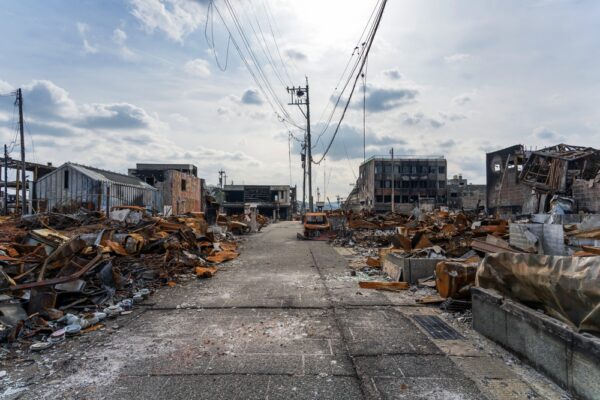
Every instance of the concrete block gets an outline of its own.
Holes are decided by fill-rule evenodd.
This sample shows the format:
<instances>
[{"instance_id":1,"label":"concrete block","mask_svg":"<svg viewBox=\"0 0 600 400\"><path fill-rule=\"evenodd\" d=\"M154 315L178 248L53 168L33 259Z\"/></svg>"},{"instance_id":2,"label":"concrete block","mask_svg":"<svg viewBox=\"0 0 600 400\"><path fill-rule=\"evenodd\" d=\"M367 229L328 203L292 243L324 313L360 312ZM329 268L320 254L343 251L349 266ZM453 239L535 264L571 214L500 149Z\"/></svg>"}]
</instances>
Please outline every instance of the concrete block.
<instances>
[{"instance_id":1,"label":"concrete block","mask_svg":"<svg viewBox=\"0 0 600 400\"><path fill-rule=\"evenodd\" d=\"M408 282L411 284L417 284L419 279L426 278L433 275L437 264L437 263L445 259L423 258L406 258L394 253L390 253L385 258L383 264L383 271L394 281L403 281Z\"/></svg>"},{"instance_id":2,"label":"concrete block","mask_svg":"<svg viewBox=\"0 0 600 400\"><path fill-rule=\"evenodd\" d=\"M563 387L567 387L568 377L568 370L567 365L569 360L570 334L564 327L558 325L557 321L542 314L517 303L505 301L502 307L506 312L507 324L507 347L528 360L533 365L544 372Z\"/></svg>"},{"instance_id":3,"label":"concrete block","mask_svg":"<svg viewBox=\"0 0 600 400\"><path fill-rule=\"evenodd\" d=\"M600 399L600 338L575 332L571 327L542 313L503 297L493 290L472 288L473 308L473 328L487 337L499 343L517 354L550 377L559 385L568 389L573 395L583 399Z\"/></svg>"},{"instance_id":4,"label":"concrete block","mask_svg":"<svg viewBox=\"0 0 600 400\"><path fill-rule=\"evenodd\" d=\"M507 345L506 324L506 312L501 307L503 301L503 297L499 293L492 290L477 288L471 288L472 300L473 328L485 336L505 346Z\"/></svg>"},{"instance_id":5,"label":"concrete block","mask_svg":"<svg viewBox=\"0 0 600 400\"><path fill-rule=\"evenodd\" d=\"M600 339L596 337L585 335L577 334L573 336L572 356L570 374L571 379L570 384L575 394L583 398L600 398Z\"/></svg>"}]
</instances>

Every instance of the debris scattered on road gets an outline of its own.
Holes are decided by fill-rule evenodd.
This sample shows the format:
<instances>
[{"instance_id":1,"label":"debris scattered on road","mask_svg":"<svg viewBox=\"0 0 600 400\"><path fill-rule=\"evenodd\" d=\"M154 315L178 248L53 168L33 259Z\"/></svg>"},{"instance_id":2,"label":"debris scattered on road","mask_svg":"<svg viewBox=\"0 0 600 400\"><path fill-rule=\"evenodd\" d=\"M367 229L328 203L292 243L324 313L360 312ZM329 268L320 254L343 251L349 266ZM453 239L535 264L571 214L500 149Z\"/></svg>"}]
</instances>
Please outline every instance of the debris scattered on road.
<instances>
[{"instance_id":1,"label":"debris scattered on road","mask_svg":"<svg viewBox=\"0 0 600 400\"><path fill-rule=\"evenodd\" d=\"M107 218L103 213L81 210L74 214L46 213L14 218L3 218L0 225L0 341L24 341L33 352L43 350L70 337L101 329L103 320L131 312L133 305L146 300L152 291L161 286L174 286L183 275L195 274L199 278L211 278L218 270L217 265L239 256L237 241L226 228L208 226L202 213L165 217L150 216L143 207L123 206L113 208Z\"/></svg>"}]
</instances>

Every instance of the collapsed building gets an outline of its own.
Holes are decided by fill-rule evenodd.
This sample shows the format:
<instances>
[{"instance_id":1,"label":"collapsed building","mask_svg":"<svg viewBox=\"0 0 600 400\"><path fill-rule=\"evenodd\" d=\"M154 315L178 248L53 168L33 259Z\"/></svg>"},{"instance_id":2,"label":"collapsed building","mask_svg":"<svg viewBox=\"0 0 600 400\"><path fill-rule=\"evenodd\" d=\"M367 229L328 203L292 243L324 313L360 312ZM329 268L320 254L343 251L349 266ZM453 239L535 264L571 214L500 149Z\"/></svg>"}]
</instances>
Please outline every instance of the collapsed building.
<instances>
[{"instance_id":1,"label":"collapsed building","mask_svg":"<svg viewBox=\"0 0 600 400\"><path fill-rule=\"evenodd\" d=\"M159 190L161 194L162 208L163 215L168 215L173 214L177 215L184 214L191 212L200 212L204 210L203 203L205 188L205 184L204 180L198 177L197 166L190 164L150 164L138 163L134 169L128 169L128 175L136 177Z\"/></svg>"},{"instance_id":2,"label":"collapsed building","mask_svg":"<svg viewBox=\"0 0 600 400\"><path fill-rule=\"evenodd\" d=\"M35 182L34 197L34 207L38 212L85 209L109 212L111 207L126 205L144 206L153 210L160 210L161 200L157 189L136 177L73 163L67 162L51 172L41 177Z\"/></svg>"},{"instance_id":3,"label":"collapsed building","mask_svg":"<svg viewBox=\"0 0 600 400\"><path fill-rule=\"evenodd\" d=\"M463 209L466 210L476 210L480 207L484 207L486 203L486 185L468 183L468 180L461 175L454 175L452 179L448 179L447 186L448 198L448 208L455 210Z\"/></svg>"},{"instance_id":4,"label":"collapsed building","mask_svg":"<svg viewBox=\"0 0 600 400\"><path fill-rule=\"evenodd\" d=\"M225 185L223 188L223 211L228 215L232 215L243 214L246 208L251 204L256 207L259 213L266 216L271 217L275 220L291 220L292 216L295 211L296 198L295 193L295 189L287 185Z\"/></svg>"},{"instance_id":5,"label":"collapsed building","mask_svg":"<svg viewBox=\"0 0 600 400\"><path fill-rule=\"evenodd\" d=\"M392 195L395 206L395 211L408 212L417 204L422 208L429 206L433 208L446 205L447 199L446 183L447 179L447 160L442 156L403 156L392 158L388 156L375 156L362 163L359 169L359 176L357 182L359 202L364 209L379 212L391 211Z\"/></svg>"},{"instance_id":6,"label":"collapsed building","mask_svg":"<svg viewBox=\"0 0 600 400\"><path fill-rule=\"evenodd\" d=\"M594 200L594 189L600 193L593 185L600 171L600 151L589 147L574 146L563 144L557 145L534 151L527 151L521 144L486 154L487 168L487 212L507 215L541 213L549 211L553 204L561 200L563 208L568 208L568 212L584 211L589 212L598 212L600 203Z\"/></svg>"}]
</instances>

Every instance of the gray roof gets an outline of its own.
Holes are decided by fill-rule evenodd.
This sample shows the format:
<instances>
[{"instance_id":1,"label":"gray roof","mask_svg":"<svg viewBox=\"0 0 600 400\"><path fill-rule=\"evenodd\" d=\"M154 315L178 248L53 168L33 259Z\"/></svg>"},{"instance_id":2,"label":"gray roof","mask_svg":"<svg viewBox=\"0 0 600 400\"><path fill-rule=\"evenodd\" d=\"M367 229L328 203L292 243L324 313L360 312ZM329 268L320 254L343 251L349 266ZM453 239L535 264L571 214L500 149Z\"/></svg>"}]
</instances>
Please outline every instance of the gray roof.
<instances>
[{"instance_id":1,"label":"gray roof","mask_svg":"<svg viewBox=\"0 0 600 400\"><path fill-rule=\"evenodd\" d=\"M100 181L116 183L141 188L152 190L157 190L157 189L143 181L135 177L101 169L68 162L62 166L69 166L92 179Z\"/></svg>"}]
</instances>

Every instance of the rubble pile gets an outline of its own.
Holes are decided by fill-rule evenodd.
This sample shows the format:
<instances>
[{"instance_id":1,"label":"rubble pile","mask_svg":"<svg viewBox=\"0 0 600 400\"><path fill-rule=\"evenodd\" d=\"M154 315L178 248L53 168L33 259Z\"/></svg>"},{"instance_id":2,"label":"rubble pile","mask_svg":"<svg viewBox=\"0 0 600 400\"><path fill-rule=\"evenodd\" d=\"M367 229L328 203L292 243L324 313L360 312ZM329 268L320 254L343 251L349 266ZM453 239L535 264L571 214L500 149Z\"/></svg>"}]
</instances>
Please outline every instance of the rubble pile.
<instances>
[{"instance_id":1,"label":"rubble pile","mask_svg":"<svg viewBox=\"0 0 600 400\"><path fill-rule=\"evenodd\" d=\"M164 218L149 216L142 207L115 207L107 219L103 213L82 210L71 215L54 213L37 214L21 218L5 218L0 223L0 341L21 341L25 343L40 339L31 344L32 351L46 348L55 342L64 340L65 336L83 331L97 329L103 319L130 312L134 304L142 301L156 288L163 285L174 286L179 278L193 274L200 278L212 277L217 271L216 265L239 256L236 239L220 227L209 227L201 213Z\"/></svg>"},{"instance_id":2,"label":"rubble pile","mask_svg":"<svg viewBox=\"0 0 600 400\"><path fill-rule=\"evenodd\" d=\"M217 218L217 224L220 226L225 227L231 232L235 234L243 234L248 233L252 231L252 223L251 216L247 214L242 214L227 216L223 214L219 214ZM261 214L257 213L256 216L256 230L259 231L270 223L269 218Z\"/></svg>"},{"instance_id":3,"label":"rubble pile","mask_svg":"<svg viewBox=\"0 0 600 400\"><path fill-rule=\"evenodd\" d=\"M334 246L351 247L357 256L357 260L351 263L352 269L368 272L370 276L376 275L375 270L385 282L401 282L400 289L407 289L412 285L416 287L436 289L438 294L433 295L426 290L420 293L417 302L443 304L444 307L463 309L469 305L469 289L474 283L478 264L487 251L494 250L500 246L509 248L508 239L509 225L506 220L466 214L462 212L451 212L445 209L425 213L416 209L409 215L394 214L376 215L353 213L348 214L348 229L339 233L333 241ZM370 284L373 289L386 290L388 284L378 285Z\"/></svg>"},{"instance_id":4,"label":"rubble pile","mask_svg":"<svg viewBox=\"0 0 600 400\"><path fill-rule=\"evenodd\" d=\"M359 282L360 287L381 290L414 290L416 302L423 304L440 304L440 308L449 312L463 311L471 306L471 287L480 285L497 290L527 304L535 304L535 309L543 309L547 314L581 329L594 332L600 329L596 319L597 295L600 291L596 277L600 272L599 264L593 260L585 261L585 257L598 257L600 253L600 214L564 214L568 208L563 202L554 207L557 213L521 215L513 221L496 217L478 216L444 210L423 213L416 208L410 216L389 214L378 216L355 214L348 214L348 229L339 232L332 242L334 246L351 248L357 258L349 264L354 274L360 270L379 281ZM570 307L577 310L566 316L565 312L573 302L572 298L580 299L587 307ZM553 286L554 281L569 281L560 290ZM427 288L436 292L420 291Z\"/></svg>"}]
</instances>

